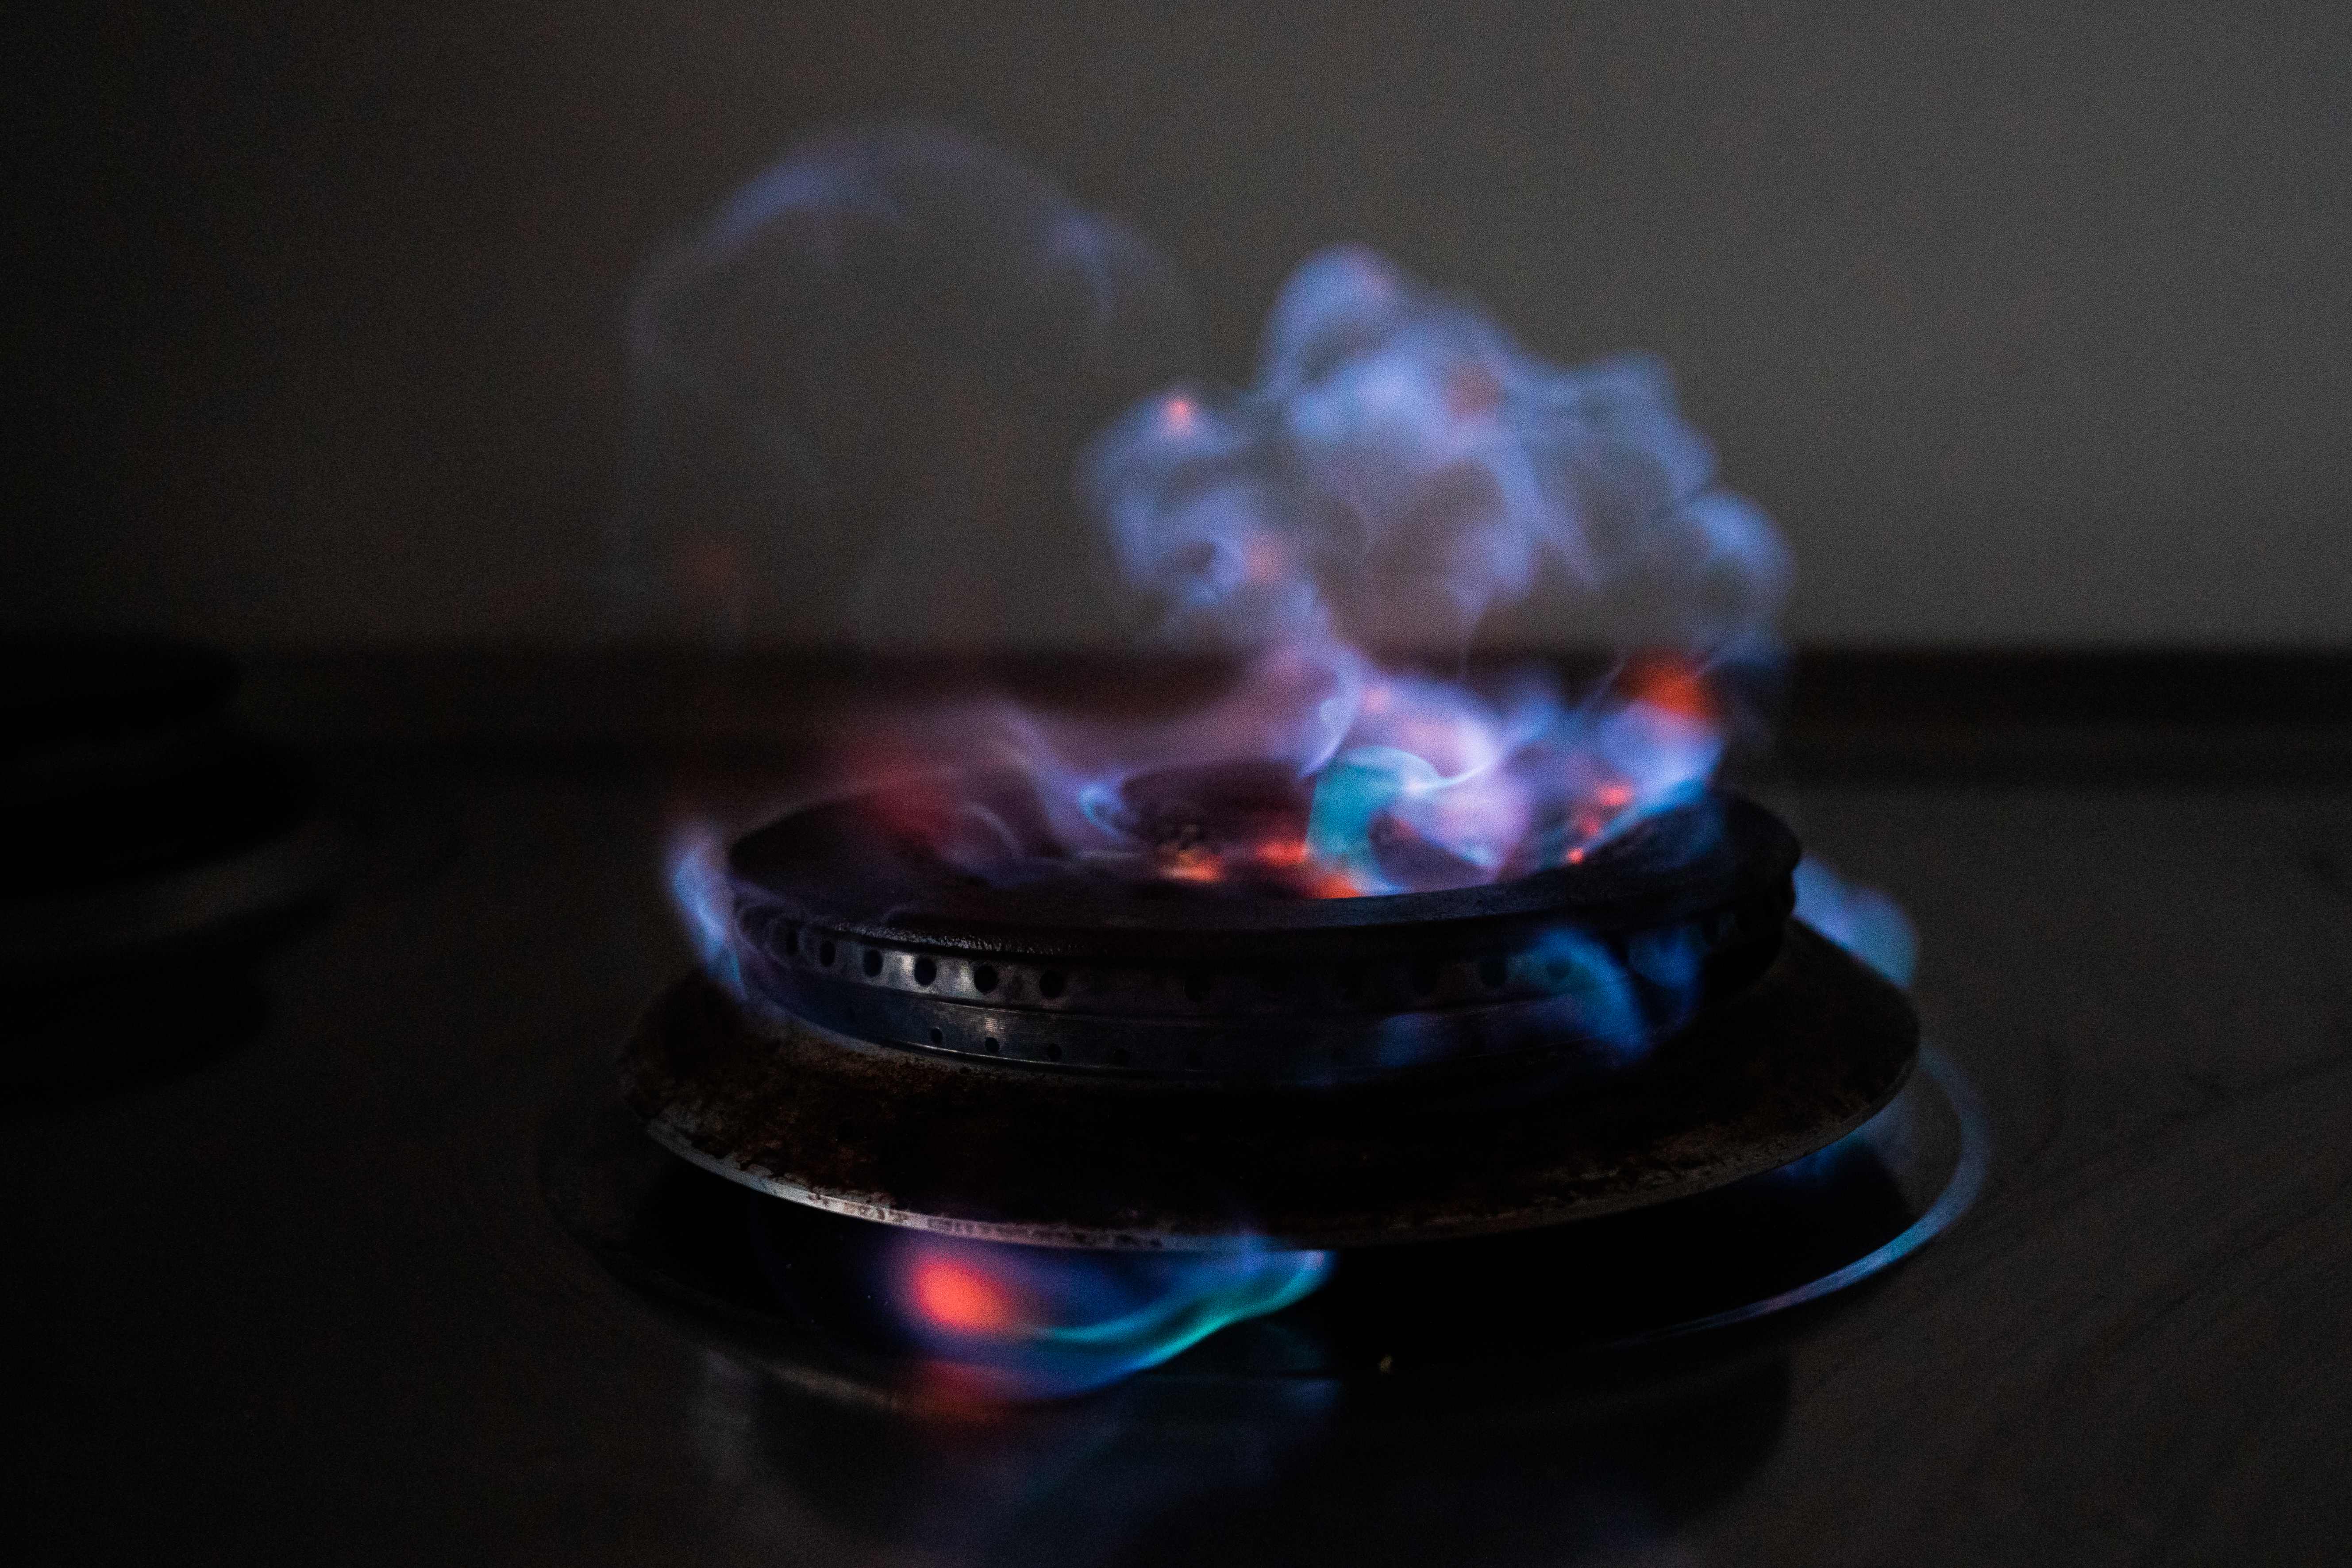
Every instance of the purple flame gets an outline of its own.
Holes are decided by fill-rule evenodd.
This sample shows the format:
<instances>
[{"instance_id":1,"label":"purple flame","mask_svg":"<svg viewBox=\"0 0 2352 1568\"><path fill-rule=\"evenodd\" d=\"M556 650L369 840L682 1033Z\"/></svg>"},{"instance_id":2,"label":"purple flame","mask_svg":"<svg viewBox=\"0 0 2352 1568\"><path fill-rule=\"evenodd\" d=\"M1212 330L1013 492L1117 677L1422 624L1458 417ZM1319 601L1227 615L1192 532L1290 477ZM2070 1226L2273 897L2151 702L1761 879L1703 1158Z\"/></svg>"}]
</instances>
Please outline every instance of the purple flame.
<instances>
[{"instance_id":1,"label":"purple flame","mask_svg":"<svg viewBox=\"0 0 2352 1568\"><path fill-rule=\"evenodd\" d=\"M1121 406L1194 368L1189 303L1164 261L1124 225L1078 208L1034 172L989 147L941 131L901 128L818 136L744 187L701 227L656 259L629 312L631 425L614 540L617 606L646 634L721 640L984 647L1018 626L1045 642L1082 639L1093 625L1092 531L1069 500L1070 464L1087 434Z\"/></svg>"},{"instance_id":2,"label":"purple flame","mask_svg":"<svg viewBox=\"0 0 2352 1568\"><path fill-rule=\"evenodd\" d=\"M1072 875L1171 881L1263 896L1357 897L1469 886L1575 863L1606 839L1705 790L1746 712L1744 674L1772 665L1786 555L1764 515L1716 483L1712 449L1679 413L1662 366L1635 355L1565 367L1538 359L1486 317L1360 247L1332 248L1300 266L1277 298L1253 384L1223 393L1194 381L1133 395L1189 362L1181 289L1148 245L1000 154L952 136L903 130L820 138L753 183L656 268L632 317L641 415L631 514L734 594L781 594L777 607L910 602L1024 552L1035 574L1018 618L982 595L929 619L995 632L1106 598L1071 585L1090 541L1128 612L1165 647L1221 651L1244 671L1219 700L1167 722L1094 722L989 702L927 720L884 751L950 777L1013 766L1035 783L1039 831L970 795L932 816L948 858L997 883ZM1535 668L1486 680L1439 679L1429 663L1505 619L1600 657L1579 683ZM708 845L678 861L692 935L720 963L729 909ZM882 539L872 561L925 563L846 594L827 574L861 538ZM1076 536L1037 478L1048 470L1094 521ZM1228 781L1165 809L1166 775ZM1673 963L1624 981L1672 990Z\"/></svg>"},{"instance_id":3,"label":"purple flame","mask_svg":"<svg viewBox=\"0 0 2352 1568\"><path fill-rule=\"evenodd\" d=\"M1787 562L1768 520L1715 482L1713 452L1677 411L1663 368L1639 356L1562 368L1532 356L1482 314L1356 247L1325 251L1297 270L1273 310L1255 384L1226 394L1186 379L1189 310L1171 271L1139 237L1001 154L944 133L898 130L822 137L759 178L656 268L631 318L637 408L625 531L647 574L727 635L925 636L930 642L1101 631L1111 605L1168 646L1238 654L1253 669L1232 699L1186 722L1085 737L1079 757L1044 724L1001 740L1047 787L1062 858L1092 869L1333 897L1464 885L1557 865L1707 782L1740 710L1738 672L1770 664ZM1153 767L1278 764L1310 784L1312 826L1239 854L1165 854L1106 803ZM1534 672L1475 689L1423 668L1503 623L1601 655L1601 673L1570 690ZM1034 875L1035 857L990 864L986 834L968 837L983 875ZM982 758L968 743L930 749L951 767Z\"/></svg>"},{"instance_id":4,"label":"purple flame","mask_svg":"<svg viewBox=\"0 0 2352 1568\"><path fill-rule=\"evenodd\" d=\"M1233 398L1181 388L1136 407L1096 440L1082 471L1081 487L1108 525L1126 578L1159 600L1170 635L1227 646L1267 643L1442 651L1465 643L1489 612L1547 590L1561 641L1685 649L1696 662L1766 651L1788 569L1771 524L1746 500L1713 488L1713 452L1678 414L1662 365L1637 356L1561 369L1528 355L1470 306L1433 293L1367 250L1343 247L1308 260L1287 282L1271 317L1257 384Z\"/></svg>"},{"instance_id":5,"label":"purple flame","mask_svg":"<svg viewBox=\"0 0 2352 1568\"><path fill-rule=\"evenodd\" d=\"M1290 666L1318 674L1240 741L1239 755L1282 762L1316 782L1307 854L1357 894L1460 885L1553 866L1706 783L1721 752L1727 691L1712 677L1723 668L1772 658L1771 619L1786 584L1785 554L1769 522L1746 500L1712 488L1713 454L1676 411L1662 369L1633 357L1568 370L1535 360L1469 306L1435 295L1369 252L1348 247L1312 258L1293 276L1274 310L1257 384L1232 397L1184 387L1139 405L1095 439L1081 468L1080 488L1105 523L1125 578L1157 605L1162 636L1180 644L1281 652ZM1678 700L1619 676L1574 702L1532 674L1496 698L1384 661L1369 649L1461 647L1493 609L1527 601L1545 589L1567 639L1669 658ZM1440 850L1404 872L1379 849L1383 829Z\"/></svg>"}]
</instances>

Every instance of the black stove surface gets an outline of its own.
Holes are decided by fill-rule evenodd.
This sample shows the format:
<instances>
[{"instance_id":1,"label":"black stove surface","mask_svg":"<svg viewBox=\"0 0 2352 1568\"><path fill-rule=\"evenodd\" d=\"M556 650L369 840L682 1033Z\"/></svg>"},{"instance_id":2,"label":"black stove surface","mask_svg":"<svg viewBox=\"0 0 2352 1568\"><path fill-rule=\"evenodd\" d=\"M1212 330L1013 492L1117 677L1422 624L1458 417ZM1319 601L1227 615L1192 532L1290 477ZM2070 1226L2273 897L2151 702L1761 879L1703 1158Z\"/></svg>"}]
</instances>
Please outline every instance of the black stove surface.
<instances>
[{"instance_id":1,"label":"black stove surface","mask_svg":"<svg viewBox=\"0 0 2352 1568\"><path fill-rule=\"evenodd\" d=\"M1483 1358L1458 1378L1289 1376L1279 1333L1253 1336L1252 1365L1213 1339L1161 1372L1070 1404L954 1418L908 1411L855 1383L767 1363L618 1280L550 1214L538 1168L548 1117L684 960L656 875L666 786L649 772L590 761L468 763L381 752L328 760L363 847L338 911L269 965L269 1016L238 1045L189 1016L190 1055L142 1079L16 1092L0 1113L16 1334L9 1555L25 1563L2145 1563L2331 1561L2352 1543L2352 792L2300 784L1822 784L1771 796L1813 848L1902 899L1920 929L1926 1033L1980 1089L1997 1133L1985 1195L1954 1231L1876 1281L1789 1319L1607 1359ZM1517 1336L1541 1319L1520 1301L1496 1316Z\"/></svg>"}]
</instances>

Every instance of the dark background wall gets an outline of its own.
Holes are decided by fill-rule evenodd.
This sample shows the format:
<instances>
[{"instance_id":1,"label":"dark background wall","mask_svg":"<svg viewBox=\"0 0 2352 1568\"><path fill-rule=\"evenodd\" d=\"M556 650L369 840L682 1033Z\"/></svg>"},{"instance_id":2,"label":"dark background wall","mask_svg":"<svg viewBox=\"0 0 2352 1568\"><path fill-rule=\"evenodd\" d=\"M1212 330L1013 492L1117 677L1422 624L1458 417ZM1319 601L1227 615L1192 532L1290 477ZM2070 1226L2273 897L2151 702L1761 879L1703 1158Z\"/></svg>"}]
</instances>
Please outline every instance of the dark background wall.
<instances>
[{"instance_id":1,"label":"dark background wall","mask_svg":"<svg viewBox=\"0 0 2352 1568\"><path fill-rule=\"evenodd\" d=\"M1835 6L1697 5L811 6L727 0L430 4L151 5L8 17L12 352L5 412L12 460L0 620L172 628L252 646L599 639L610 631L599 562L620 433L622 307L641 258L807 129L830 121L921 113L1007 144L1158 239L1193 279L1218 363L1238 375L1280 276L1312 247L1358 238L1488 304L1535 347L1561 357L1640 345L1668 356L1735 483L1781 520L1801 567L1791 628L1815 643L2330 643L2352 641L2352 9L2317 4Z\"/></svg>"}]
</instances>

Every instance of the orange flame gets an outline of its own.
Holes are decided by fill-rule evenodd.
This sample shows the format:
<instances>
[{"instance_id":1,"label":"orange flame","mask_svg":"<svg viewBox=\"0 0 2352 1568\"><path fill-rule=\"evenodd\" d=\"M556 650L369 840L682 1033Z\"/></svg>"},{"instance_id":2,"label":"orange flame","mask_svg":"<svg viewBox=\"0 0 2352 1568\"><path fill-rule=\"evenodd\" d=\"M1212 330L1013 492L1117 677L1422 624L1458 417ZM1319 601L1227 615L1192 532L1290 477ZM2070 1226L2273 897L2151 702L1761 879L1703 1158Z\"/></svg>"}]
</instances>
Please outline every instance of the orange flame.
<instances>
[{"instance_id":1,"label":"orange flame","mask_svg":"<svg viewBox=\"0 0 2352 1568\"><path fill-rule=\"evenodd\" d=\"M1638 660L1628 667L1622 684L1632 699L1684 718L1712 722L1719 717L1719 706L1703 671L1671 657L1655 657Z\"/></svg>"},{"instance_id":2,"label":"orange flame","mask_svg":"<svg viewBox=\"0 0 2352 1568\"><path fill-rule=\"evenodd\" d=\"M912 1272L911 1291L916 1307L938 1326L957 1332L982 1335L1002 1335L1018 1329L1021 1321L1016 1301L1002 1283L958 1259L929 1256L918 1261Z\"/></svg>"},{"instance_id":3,"label":"orange flame","mask_svg":"<svg viewBox=\"0 0 2352 1568\"><path fill-rule=\"evenodd\" d=\"M1210 851L1201 847L1191 847L1168 854L1162 858L1160 868L1162 875L1173 880L1199 884L1211 884L1223 881L1226 874L1225 866Z\"/></svg>"},{"instance_id":4,"label":"orange flame","mask_svg":"<svg viewBox=\"0 0 2352 1568\"><path fill-rule=\"evenodd\" d=\"M1321 872L1308 881L1307 890L1309 896L1319 899L1342 899L1360 896L1363 890L1355 880L1343 871L1334 869Z\"/></svg>"},{"instance_id":5,"label":"orange flame","mask_svg":"<svg viewBox=\"0 0 2352 1568\"><path fill-rule=\"evenodd\" d=\"M1195 844L1160 852L1155 863L1158 873L1168 879L1199 885L1213 885L1257 873L1256 880L1276 882L1299 896L1320 899L1358 897L1364 891L1346 871L1319 863L1311 857L1304 836L1270 838L1246 844L1220 847Z\"/></svg>"}]
</instances>

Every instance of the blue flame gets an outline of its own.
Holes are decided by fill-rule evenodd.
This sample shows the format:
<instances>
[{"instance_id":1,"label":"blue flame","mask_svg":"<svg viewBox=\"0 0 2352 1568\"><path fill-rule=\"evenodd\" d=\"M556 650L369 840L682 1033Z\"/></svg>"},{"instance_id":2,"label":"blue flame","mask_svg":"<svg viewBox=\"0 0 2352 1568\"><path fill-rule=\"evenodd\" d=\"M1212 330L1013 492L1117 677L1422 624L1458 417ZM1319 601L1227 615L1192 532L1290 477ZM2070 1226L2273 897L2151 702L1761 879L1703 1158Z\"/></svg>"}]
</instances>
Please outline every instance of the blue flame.
<instances>
[{"instance_id":1,"label":"blue flame","mask_svg":"<svg viewBox=\"0 0 2352 1568\"><path fill-rule=\"evenodd\" d=\"M1433 795L1450 783L1424 758L1392 746L1359 746L1341 754L1322 772L1316 785L1307 832L1307 849L1318 861L1344 872L1360 893L1373 894L1400 890L1381 865L1374 848L1374 827L1402 804Z\"/></svg>"},{"instance_id":2,"label":"blue flame","mask_svg":"<svg viewBox=\"0 0 2352 1568\"><path fill-rule=\"evenodd\" d=\"M1915 930L1899 904L1880 890L1847 881L1823 862L1809 855L1795 872L1796 915L1897 984L1908 986L1916 973L1917 944Z\"/></svg>"},{"instance_id":3,"label":"blue flame","mask_svg":"<svg viewBox=\"0 0 2352 1568\"><path fill-rule=\"evenodd\" d=\"M992 1398L1048 1399L1086 1392L1170 1359L1229 1323L1280 1310L1307 1296L1327 1279L1332 1261L1328 1252L1276 1250L1246 1244L1217 1251L1132 1253L1017 1246L906 1232L884 1255L885 1293L904 1329L929 1359L930 1367L951 1385Z\"/></svg>"},{"instance_id":4,"label":"blue flame","mask_svg":"<svg viewBox=\"0 0 2352 1568\"><path fill-rule=\"evenodd\" d=\"M673 907L705 973L736 996L745 994L734 936L734 894L725 868L725 842L711 825L697 821L684 824L673 832L666 860L667 879Z\"/></svg>"},{"instance_id":5,"label":"blue flame","mask_svg":"<svg viewBox=\"0 0 2352 1568\"><path fill-rule=\"evenodd\" d=\"M1631 973L1603 942L1590 933L1570 927L1556 927L1542 935L1536 951L1548 968L1561 1007L1579 1034L1609 1046L1625 1058L1637 1055L1652 1039L1652 1029Z\"/></svg>"}]
</instances>

